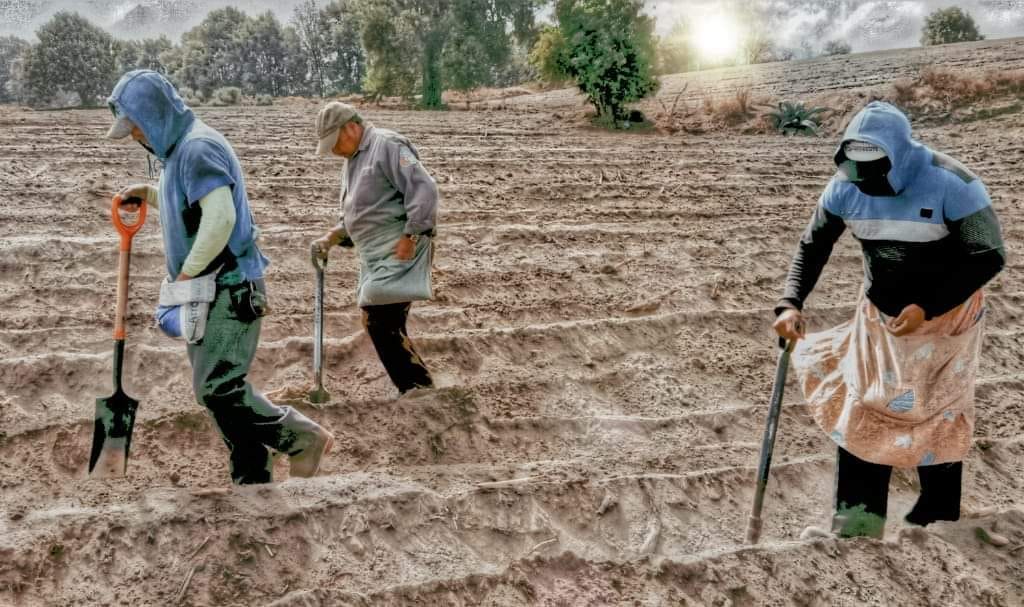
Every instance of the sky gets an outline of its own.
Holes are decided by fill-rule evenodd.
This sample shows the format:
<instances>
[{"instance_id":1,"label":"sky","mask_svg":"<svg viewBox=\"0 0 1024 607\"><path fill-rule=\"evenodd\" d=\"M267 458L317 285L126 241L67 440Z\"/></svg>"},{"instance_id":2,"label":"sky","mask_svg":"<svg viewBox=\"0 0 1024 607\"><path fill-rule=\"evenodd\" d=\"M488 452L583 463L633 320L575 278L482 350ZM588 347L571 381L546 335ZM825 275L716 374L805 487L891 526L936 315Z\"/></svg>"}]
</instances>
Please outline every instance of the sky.
<instances>
[{"instance_id":1,"label":"sky","mask_svg":"<svg viewBox=\"0 0 1024 607\"><path fill-rule=\"evenodd\" d=\"M837 39L849 42L855 52L917 46L924 17L933 10L956 4L971 13L983 33L992 38L1024 35L1024 0L647 0L647 11L658 18L658 32L664 36L681 17L688 17L697 29L707 31L707 23L718 24L713 35L728 34L728 23L737 21L733 16L737 7L752 6L775 17L768 28L783 46L797 48L804 40L816 47L829 40ZM287 20L298 0L0 0L0 35L12 34L31 39L33 29L57 10L75 10L110 30L126 14L140 4L155 9L148 14L165 16L154 18L139 32L118 32L126 37L167 33L175 42L185 30L199 22L208 10L230 4L252 13L272 10L283 20Z\"/></svg>"},{"instance_id":2,"label":"sky","mask_svg":"<svg viewBox=\"0 0 1024 607\"><path fill-rule=\"evenodd\" d=\"M1024 0L753 0L742 2L703 0L648 0L648 11L657 17L659 34L666 34L679 19L685 17L696 24L712 20L723 13L730 13L732 6L754 5L759 9L777 17L769 29L782 46L797 48L805 39L817 45L829 40L845 40L857 52L917 46L925 17L935 10L955 5L967 10L976 21L982 34L991 39L1024 35Z\"/></svg>"}]
</instances>

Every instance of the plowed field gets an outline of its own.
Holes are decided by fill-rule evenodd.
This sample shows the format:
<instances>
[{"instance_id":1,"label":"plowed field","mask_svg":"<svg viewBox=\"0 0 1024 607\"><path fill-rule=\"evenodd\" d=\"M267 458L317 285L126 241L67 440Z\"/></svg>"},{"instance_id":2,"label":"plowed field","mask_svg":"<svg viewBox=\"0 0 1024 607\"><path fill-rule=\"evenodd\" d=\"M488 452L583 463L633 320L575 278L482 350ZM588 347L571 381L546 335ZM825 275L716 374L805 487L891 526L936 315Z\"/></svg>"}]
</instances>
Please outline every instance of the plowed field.
<instances>
[{"instance_id":1,"label":"plowed field","mask_svg":"<svg viewBox=\"0 0 1024 607\"><path fill-rule=\"evenodd\" d=\"M795 242L830 174L834 140L724 134L676 135L606 133L560 122L544 104L523 102L518 110L444 113L365 110L375 124L402 132L415 142L443 192L433 302L414 305L410 329L441 388L398 398L361 327L353 293L358 270L351 252L337 250L327 268L328 405L316 410L297 397L311 383L313 275L307 245L336 218L340 165L313 157L315 102L296 102L268 108L199 108L200 117L229 136L242 161L271 269L267 280L275 313L266 319L252 379L331 428L338 440L319 477L256 487L229 487L226 450L204 409L194 402L184 346L160 335L150 320L165 267L156 219L135 239L126 380L140 407L128 479L104 481L85 479L94 398L109 395L117 246L107 209L114 190L147 177L141 148L105 141L109 111L32 112L6 106L0 122L0 605L644 605L902 605L1024 605L1024 297L1022 173L1024 114L1011 113L975 123L918 128L919 139L964 161L985 179L1003 223L1011 261L989 290L989 324L979 376L977 445L967 460L963 502L981 517L904 532L901 518L916 497L916 475L900 473L893 480L887 541L798 541L801 529L829 518L835 447L814 424L793 384L788 390L759 547L741 544L776 353L769 321ZM851 317L862 276L860 251L846 235L809 304L812 331ZM817 62L832 89L885 80L914 57L894 53ZM986 43L984 68L1019 67L1024 61L1020 42ZM1008 536L1011 545L998 549L975 538L976 525ZM969 44L950 57L982 56Z\"/></svg>"}]
</instances>

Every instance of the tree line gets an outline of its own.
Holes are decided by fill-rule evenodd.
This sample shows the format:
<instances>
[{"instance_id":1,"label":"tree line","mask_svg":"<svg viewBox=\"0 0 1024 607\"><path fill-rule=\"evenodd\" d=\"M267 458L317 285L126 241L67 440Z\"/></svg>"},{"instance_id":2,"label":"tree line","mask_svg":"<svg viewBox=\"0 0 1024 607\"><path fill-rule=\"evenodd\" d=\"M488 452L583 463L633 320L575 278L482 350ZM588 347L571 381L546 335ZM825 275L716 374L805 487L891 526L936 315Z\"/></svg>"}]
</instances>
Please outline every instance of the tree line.
<instances>
[{"instance_id":1,"label":"tree line","mask_svg":"<svg viewBox=\"0 0 1024 607\"><path fill-rule=\"evenodd\" d=\"M253 16L233 7L214 10L176 43L165 37L141 40L121 40L74 12L59 12L36 31L37 42L33 44L15 37L0 37L0 102L23 102L34 106L71 105L93 106L101 102L123 72L144 67L163 73L194 101L209 100L217 89L234 86L247 96L322 96L361 93L373 97L392 96L419 97L424 107L440 108L443 89L466 91L483 86L509 86L533 77L525 57L535 35L534 15L542 0L334 0L320 6L313 0L304 0L284 24L271 12Z\"/></svg>"},{"instance_id":2,"label":"tree line","mask_svg":"<svg viewBox=\"0 0 1024 607\"><path fill-rule=\"evenodd\" d=\"M644 13L643 0L332 0L321 6L314 0L304 0L284 24L271 12L253 16L231 7L214 10L176 43L165 37L140 40L121 40L75 13L59 12L37 30L35 44L13 37L0 37L0 102L21 102L36 106L72 105L93 106L102 102L122 73L142 67L164 73L193 105L226 97L215 93L230 86L232 101L242 94L254 97L362 95L373 98L393 95L417 100L425 108L441 108L443 90L469 91L482 86L506 87L533 80L576 84L598 111L599 118L612 124L627 117L626 105L658 90L658 75L704 68L690 42L691 24L681 20L663 39L656 36L654 18ZM746 33L733 63L755 63L851 52L848 43L830 40L821 48L787 49L776 46L758 14L738 15ZM971 16L955 7L934 12L925 23L921 41L924 45L982 39ZM552 24L538 24L535 18L542 6L551 7Z\"/></svg>"}]
</instances>

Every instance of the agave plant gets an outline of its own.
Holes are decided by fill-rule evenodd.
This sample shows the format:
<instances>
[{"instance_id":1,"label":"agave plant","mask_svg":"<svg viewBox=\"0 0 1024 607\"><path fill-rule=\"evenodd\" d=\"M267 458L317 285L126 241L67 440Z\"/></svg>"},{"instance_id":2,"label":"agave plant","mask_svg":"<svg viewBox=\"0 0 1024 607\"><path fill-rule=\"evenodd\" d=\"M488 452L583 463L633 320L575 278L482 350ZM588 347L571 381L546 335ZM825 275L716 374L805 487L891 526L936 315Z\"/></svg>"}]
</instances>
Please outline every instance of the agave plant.
<instances>
[{"instance_id":1,"label":"agave plant","mask_svg":"<svg viewBox=\"0 0 1024 607\"><path fill-rule=\"evenodd\" d=\"M801 135L812 136L817 134L821 125L820 115L829 109L820 107L808 108L802 103L795 103L783 102L778 105L778 110L770 112L765 115L777 131L785 135Z\"/></svg>"}]
</instances>

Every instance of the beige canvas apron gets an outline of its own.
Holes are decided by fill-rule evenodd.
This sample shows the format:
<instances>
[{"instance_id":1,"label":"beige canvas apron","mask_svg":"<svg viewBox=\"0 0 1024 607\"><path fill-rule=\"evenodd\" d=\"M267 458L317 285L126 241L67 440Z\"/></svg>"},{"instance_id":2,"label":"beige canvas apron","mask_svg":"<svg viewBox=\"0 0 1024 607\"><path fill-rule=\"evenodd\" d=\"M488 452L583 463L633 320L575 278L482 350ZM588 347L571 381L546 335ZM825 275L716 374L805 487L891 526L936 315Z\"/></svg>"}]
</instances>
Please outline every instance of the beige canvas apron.
<instances>
[{"instance_id":1,"label":"beige canvas apron","mask_svg":"<svg viewBox=\"0 0 1024 607\"><path fill-rule=\"evenodd\" d=\"M921 325L917 330L903 337L895 337L886 329L884 316L862 295L853 320L826 331L809 335L797 345L793 357L793 364L816 423L839 445L864 461L904 468L963 460L970 447L975 420L974 387L984 322L983 296L980 290L960 306Z\"/></svg>"}]
</instances>

